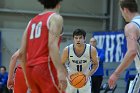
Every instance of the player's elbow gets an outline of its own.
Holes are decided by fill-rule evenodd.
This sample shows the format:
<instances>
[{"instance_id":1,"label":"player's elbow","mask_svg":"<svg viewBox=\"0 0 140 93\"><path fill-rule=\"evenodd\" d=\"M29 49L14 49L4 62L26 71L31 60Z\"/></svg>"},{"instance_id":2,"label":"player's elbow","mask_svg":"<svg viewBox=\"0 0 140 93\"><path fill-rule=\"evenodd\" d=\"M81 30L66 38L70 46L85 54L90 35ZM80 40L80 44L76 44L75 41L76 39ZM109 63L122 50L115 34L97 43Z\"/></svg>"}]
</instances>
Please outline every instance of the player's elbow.
<instances>
[{"instance_id":1,"label":"player's elbow","mask_svg":"<svg viewBox=\"0 0 140 93\"><path fill-rule=\"evenodd\" d=\"M135 49L131 50L129 52L131 56L131 57L135 57L137 54L137 50Z\"/></svg>"},{"instance_id":2,"label":"player's elbow","mask_svg":"<svg viewBox=\"0 0 140 93\"><path fill-rule=\"evenodd\" d=\"M58 49L58 47L57 43L53 42L50 42L48 46L49 47L49 51L54 51L57 47Z\"/></svg>"},{"instance_id":3,"label":"player's elbow","mask_svg":"<svg viewBox=\"0 0 140 93\"><path fill-rule=\"evenodd\" d=\"M24 59L25 61L25 53L24 52L20 50L19 52L18 59L21 61L19 62L23 62Z\"/></svg>"},{"instance_id":4,"label":"player's elbow","mask_svg":"<svg viewBox=\"0 0 140 93\"><path fill-rule=\"evenodd\" d=\"M94 61L94 67L95 65L97 69L99 66L99 62L97 60L95 63Z\"/></svg>"},{"instance_id":5,"label":"player's elbow","mask_svg":"<svg viewBox=\"0 0 140 93\"><path fill-rule=\"evenodd\" d=\"M97 62L96 65L97 69L99 66L99 62Z\"/></svg>"},{"instance_id":6,"label":"player's elbow","mask_svg":"<svg viewBox=\"0 0 140 93\"><path fill-rule=\"evenodd\" d=\"M17 60L17 56L15 55L14 54L11 58L11 61Z\"/></svg>"},{"instance_id":7,"label":"player's elbow","mask_svg":"<svg viewBox=\"0 0 140 93\"><path fill-rule=\"evenodd\" d=\"M50 53L54 48L54 43L50 44L48 46Z\"/></svg>"}]
</instances>

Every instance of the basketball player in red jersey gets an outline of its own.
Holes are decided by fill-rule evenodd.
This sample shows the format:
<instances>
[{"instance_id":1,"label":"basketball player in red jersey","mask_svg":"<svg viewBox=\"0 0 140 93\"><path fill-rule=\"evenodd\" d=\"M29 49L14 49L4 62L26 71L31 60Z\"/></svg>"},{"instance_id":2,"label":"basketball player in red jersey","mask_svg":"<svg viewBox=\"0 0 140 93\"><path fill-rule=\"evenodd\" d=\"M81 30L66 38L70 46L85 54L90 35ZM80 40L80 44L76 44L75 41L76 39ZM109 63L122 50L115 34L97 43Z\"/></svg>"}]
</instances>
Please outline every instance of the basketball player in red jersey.
<instances>
[{"instance_id":1,"label":"basketball player in red jersey","mask_svg":"<svg viewBox=\"0 0 140 93\"><path fill-rule=\"evenodd\" d=\"M18 62L17 59L18 61L19 51L18 49L12 56L10 61L9 68L9 72L8 76L7 87L8 89L12 89L13 91L13 93L26 93L27 91L27 87L24 77L21 66L19 65L16 67L16 63ZM15 76L14 73L15 67L16 69Z\"/></svg>"},{"instance_id":2,"label":"basketball player in red jersey","mask_svg":"<svg viewBox=\"0 0 140 93\"><path fill-rule=\"evenodd\" d=\"M27 85L30 88L31 92L32 93L62 93L62 91L65 91L67 85L66 76L67 72L63 65L61 64L59 51L58 40L59 42L61 31L62 33L63 20L62 16L59 15L58 12L60 8L60 4L61 0L38 0L43 6L44 4L45 11L39 14L32 19L31 20L28 25L23 35L21 47L19 52L19 56L21 64Z\"/></svg>"}]
</instances>

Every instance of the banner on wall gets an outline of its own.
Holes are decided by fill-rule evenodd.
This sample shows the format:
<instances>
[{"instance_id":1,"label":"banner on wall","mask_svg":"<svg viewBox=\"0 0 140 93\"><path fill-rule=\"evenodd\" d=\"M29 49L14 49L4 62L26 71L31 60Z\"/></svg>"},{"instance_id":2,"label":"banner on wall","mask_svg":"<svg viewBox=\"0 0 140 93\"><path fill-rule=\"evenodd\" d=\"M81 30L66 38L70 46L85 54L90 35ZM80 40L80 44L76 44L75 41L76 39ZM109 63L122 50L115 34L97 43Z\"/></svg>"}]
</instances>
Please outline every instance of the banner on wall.
<instances>
[{"instance_id":1,"label":"banner on wall","mask_svg":"<svg viewBox=\"0 0 140 93\"><path fill-rule=\"evenodd\" d=\"M93 32L93 35L97 41L97 47L101 49L104 49L105 53L105 62L121 62L121 61L125 54L127 49L126 40L124 33L124 31L115 31L111 32Z\"/></svg>"}]
</instances>

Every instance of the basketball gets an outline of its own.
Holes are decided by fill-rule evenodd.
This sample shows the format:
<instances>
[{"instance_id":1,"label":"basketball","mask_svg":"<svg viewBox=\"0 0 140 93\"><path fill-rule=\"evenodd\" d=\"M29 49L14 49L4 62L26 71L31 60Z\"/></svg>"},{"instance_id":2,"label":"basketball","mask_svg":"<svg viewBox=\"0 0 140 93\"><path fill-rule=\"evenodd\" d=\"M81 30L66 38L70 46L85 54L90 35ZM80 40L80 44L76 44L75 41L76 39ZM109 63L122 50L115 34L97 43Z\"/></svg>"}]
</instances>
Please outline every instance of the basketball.
<instances>
[{"instance_id":1,"label":"basketball","mask_svg":"<svg viewBox=\"0 0 140 93\"><path fill-rule=\"evenodd\" d=\"M86 82L86 77L82 72L79 72L75 73L71 75L70 76L70 80L69 80L71 85L76 88L80 88L84 86L85 86Z\"/></svg>"}]
</instances>

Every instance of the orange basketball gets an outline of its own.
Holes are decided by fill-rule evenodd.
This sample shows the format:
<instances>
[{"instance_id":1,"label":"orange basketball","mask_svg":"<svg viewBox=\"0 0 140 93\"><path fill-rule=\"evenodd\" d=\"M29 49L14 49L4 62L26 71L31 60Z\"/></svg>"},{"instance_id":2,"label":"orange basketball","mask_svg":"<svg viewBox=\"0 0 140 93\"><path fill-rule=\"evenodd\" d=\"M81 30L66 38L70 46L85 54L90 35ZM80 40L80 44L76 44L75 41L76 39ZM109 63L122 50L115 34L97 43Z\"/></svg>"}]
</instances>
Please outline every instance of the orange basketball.
<instances>
[{"instance_id":1,"label":"orange basketball","mask_svg":"<svg viewBox=\"0 0 140 93\"><path fill-rule=\"evenodd\" d=\"M76 88L80 88L84 86L85 86L86 82L86 77L82 72L79 72L75 73L70 76L70 80L69 80L71 85L75 87Z\"/></svg>"}]
</instances>

